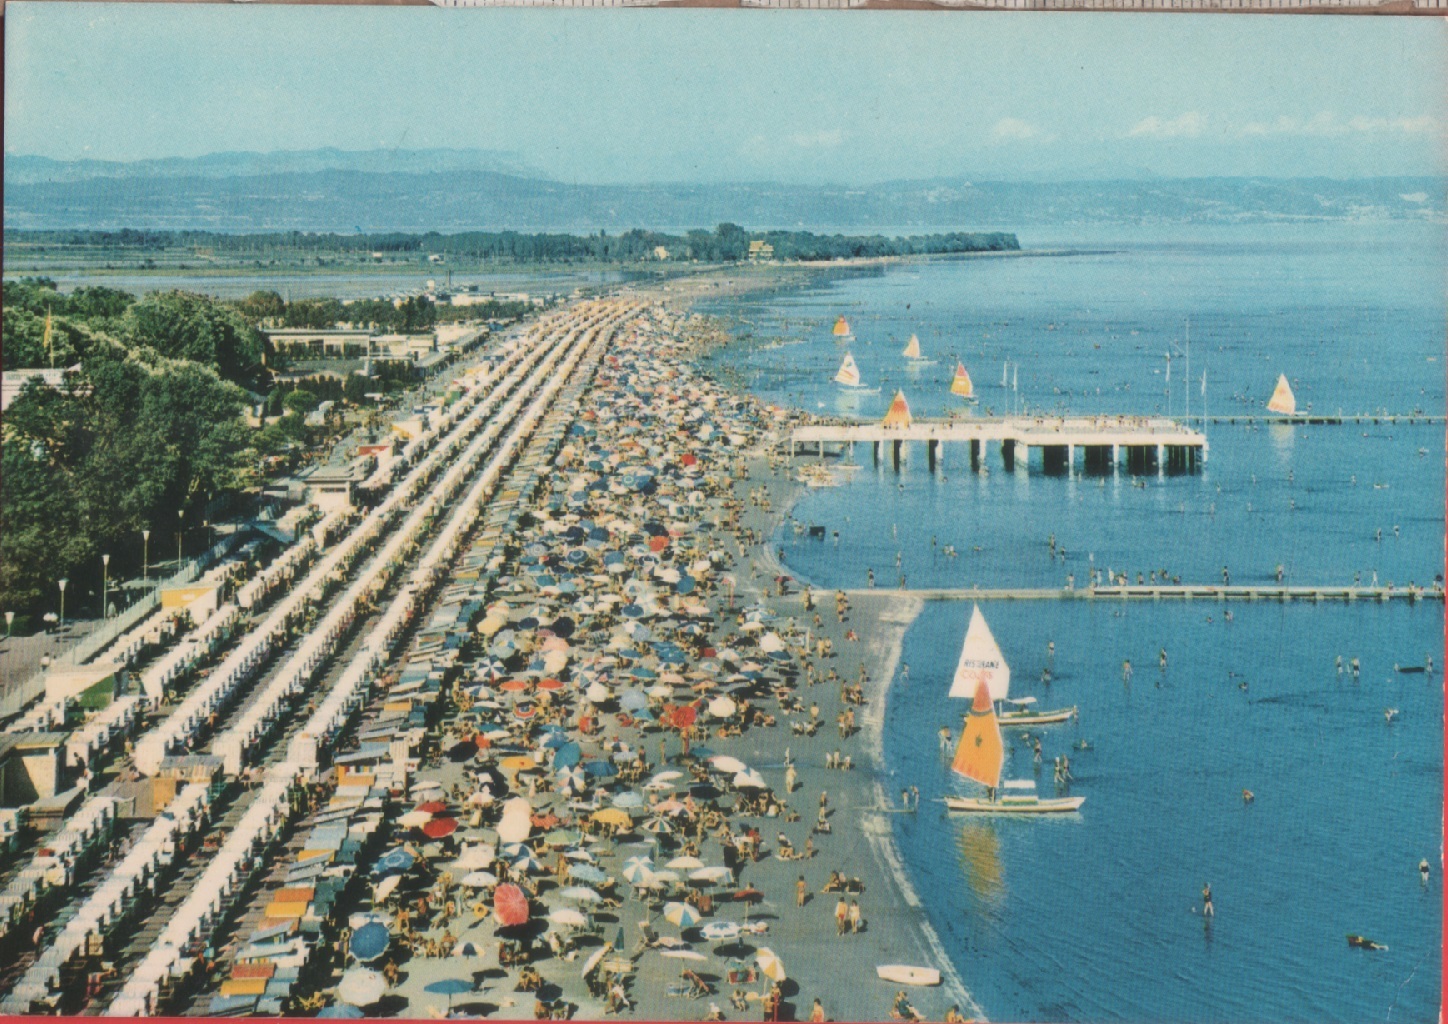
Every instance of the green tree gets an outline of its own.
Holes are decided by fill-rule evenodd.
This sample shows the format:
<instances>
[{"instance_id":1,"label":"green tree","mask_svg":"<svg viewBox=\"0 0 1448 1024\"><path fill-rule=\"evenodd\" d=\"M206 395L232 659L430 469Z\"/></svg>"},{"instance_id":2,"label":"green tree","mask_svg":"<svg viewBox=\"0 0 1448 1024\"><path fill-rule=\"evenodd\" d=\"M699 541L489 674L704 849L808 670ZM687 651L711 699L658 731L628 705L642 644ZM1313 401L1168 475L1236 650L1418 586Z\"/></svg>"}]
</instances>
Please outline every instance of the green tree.
<instances>
[{"instance_id":1,"label":"green tree","mask_svg":"<svg viewBox=\"0 0 1448 1024\"><path fill-rule=\"evenodd\" d=\"M283 406L288 412L299 416L303 416L315 409L321 400L318 395L308 389L299 387L287 394L283 400Z\"/></svg>"},{"instance_id":2,"label":"green tree","mask_svg":"<svg viewBox=\"0 0 1448 1024\"><path fill-rule=\"evenodd\" d=\"M231 381L250 381L260 368L263 342L260 334L235 310L207 297L179 291L155 293L130 307L124 319L128 336L133 343L149 346L165 356L192 361L214 367L221 376Z\"/></svg>"}]
</instances>

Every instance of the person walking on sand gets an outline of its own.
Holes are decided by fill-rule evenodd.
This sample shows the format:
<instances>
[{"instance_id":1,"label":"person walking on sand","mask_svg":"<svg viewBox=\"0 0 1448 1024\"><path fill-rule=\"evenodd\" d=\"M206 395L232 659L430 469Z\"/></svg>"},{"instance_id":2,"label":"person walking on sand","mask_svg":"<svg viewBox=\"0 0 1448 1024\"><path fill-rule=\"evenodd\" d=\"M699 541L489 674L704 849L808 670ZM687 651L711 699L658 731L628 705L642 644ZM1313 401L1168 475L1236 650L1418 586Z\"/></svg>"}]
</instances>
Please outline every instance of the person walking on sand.
<instances>
[{"instance_id":1,"label":"person walking on sand","mask_svg":"<svg viewBox=\"0 0 1448 1024\"><path fill-rule=\"evenodd\" d=\"M837 928L837 936L844 936L847 926L849 909L848 904L842 895L837 904L834 912Z\"/></svg>"},{"instance_id":2,"label":"person walking on sand","mask_svg":"<svg viewBox=\"0 0 1448 1024\"><path fill-rule=\"evenodd\" d=\"M808 888L803 874L798 876L796 884L796 903L797 907L804 907L807 901L808 895Z\"/></svg>"},{"instance_id":3,"label":"person walking on sand","mask_svg":"<svg viewBox=\"0 0 1448 1024\"><path fill-rule=\"evenodd\" d=\"M851 901L848 913L848 918L851 934L858 934L863 924L861 911L858 900Z\"/></svg>"},{"instance_id":4,"label":"person walking on sand","mask_svg":"<svg viewBox=\"0 0 1448 1024\"><path fill-rule=\"evenodd\" d=\"M821 1002L819 998L814 998L812 1008L808 1020L812 1024L823 1024L827 1019Z\"/></svg>"}]
</instances>

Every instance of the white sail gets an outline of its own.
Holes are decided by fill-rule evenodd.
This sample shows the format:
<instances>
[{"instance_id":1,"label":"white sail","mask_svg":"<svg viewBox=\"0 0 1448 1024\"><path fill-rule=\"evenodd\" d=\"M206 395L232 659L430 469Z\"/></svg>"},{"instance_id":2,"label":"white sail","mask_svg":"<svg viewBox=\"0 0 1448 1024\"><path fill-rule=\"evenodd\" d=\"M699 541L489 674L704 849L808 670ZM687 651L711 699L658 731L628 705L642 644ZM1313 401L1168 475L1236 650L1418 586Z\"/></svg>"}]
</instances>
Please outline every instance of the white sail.
<instances>
[{"instance_id":1,"label":"white sail","mask_svg":"<svg viewBox=\"0 0 1448 1024\"><path fill-rule=\"evenodd\" d=\"M972 698L979 683L985 682L992 702L1006 699L1009 692L1010 670L978 606L974 606L960 657L949 694L953 698Z\"/></svg>"},{"instance_id":2,"label":"white sail","mask_svg":"<svg viewBox=\"0 0 1448 1024\"><path fill-rule=\"evenodd\" d=\"M1296 411L1295 397L1285 375L1279 375L1277 385L1267 405L1267 410L1286 415L1294 415Z\"/></svg>"},{"instance_id":3,"label":"white sail","mask_svg":"<svg viewBox=\"0 0 1448 1024\"><path fill-rule=\"evenodd\" d=\"M1007 387L1009 383L1009 360L1006 360L1003 364L1001 387Z\"/></svg>"},{"instance_id":4,"label":"white sail","mask_svg":"<svg viewBox=\"0 0 1448 1024\"><path fill-rule=\"evenodd\" d=\"M861 379L858 367L853 359L852 354L847 352L837 373L834 378L835 382L848 387L861 387Z\"/></svg>"},{"instance_id":5,"label":"white sail","mask_svg":"<svg viewBox=\"0 0 1448 1024\"><path fill-rule=\"evenodd\" d=\"M905 358L914 359L918 359L922 358L922 353L918 336L912 333L908 343L902 354Z\"/></svg>"}]
</instances>

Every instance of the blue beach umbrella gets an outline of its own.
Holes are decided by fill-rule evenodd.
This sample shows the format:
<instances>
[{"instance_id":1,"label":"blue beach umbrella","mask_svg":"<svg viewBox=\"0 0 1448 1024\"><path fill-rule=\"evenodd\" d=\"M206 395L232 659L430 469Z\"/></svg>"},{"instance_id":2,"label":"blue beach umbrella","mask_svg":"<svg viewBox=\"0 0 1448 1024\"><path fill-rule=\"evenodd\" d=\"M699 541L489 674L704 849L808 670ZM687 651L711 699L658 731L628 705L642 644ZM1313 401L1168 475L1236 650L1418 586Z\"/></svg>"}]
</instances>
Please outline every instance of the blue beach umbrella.
<instances>
[{"instance_id":1,"label":"blue beach umbrella","mask_svg":"<svg viewBox=\"0 0 1448 1024\"><path fill-rule=\"evenodd\" d=\"M578 864L569 867L569 875L573 878L583 881L599 884L606 882L608 875L596 866L585 864Z\"/></svg>"},{"instance_id":2,"label":"blue beach umbrella","mask_svg":"<svg viewBox=\"0 0 1448 1024\"><path fill-rule=\"evenodd\" d=\"M617 775L617 768L608 761L600 760L592 760L582 763L585 774L592 777L612 777Z\"/></svg>"},{"instance_id":3,"label":"blue beach umbrella","mask_svg":"<svg viewBox=\"0 0 1448 1024\"><path fill-rule=\"evenodd\" d=\"M390 944L390 934L385 925L374 921L365 924L353 933L350 944L350 951L355 958L362 962L369 962L378 959L386 952Z\"/></svg>"},{"instance_id":4,"label":"blue beach umbrella","mask_svg":"<svg viewBox=\"0 0 1448 1024\"><path fill-rule=\"evenodd\" d=\"M341 1019L358 1019L364 1017L363 1011L355 1006L340 1003L325 1007L316 1014L316 1018Z\"/></svg>"},{"instance_id":5,"label":"blue beach umbrella","mask_svg":"<svg viewBox=\"0 0 1448 1024\"><path fill-rule=\"evenodd\" d=\"M415 857L405 849L395 848L386 852L378 859L373 871L374 876L383 877L387 875L404 873L412 867L415 862Z\"/></svg>"},{"instance_id":6,"label":"blue beach umbrella","mask_svg":"<svg viewBox=\"0 0 1448 1024\"><path fill-rule=\"evenodd\" d=\"M581 749L576 742L568 742L560 746L554 760L554 767L560 769L573 767L579 764L581 759Z\"/></svg>"}]
</instances>

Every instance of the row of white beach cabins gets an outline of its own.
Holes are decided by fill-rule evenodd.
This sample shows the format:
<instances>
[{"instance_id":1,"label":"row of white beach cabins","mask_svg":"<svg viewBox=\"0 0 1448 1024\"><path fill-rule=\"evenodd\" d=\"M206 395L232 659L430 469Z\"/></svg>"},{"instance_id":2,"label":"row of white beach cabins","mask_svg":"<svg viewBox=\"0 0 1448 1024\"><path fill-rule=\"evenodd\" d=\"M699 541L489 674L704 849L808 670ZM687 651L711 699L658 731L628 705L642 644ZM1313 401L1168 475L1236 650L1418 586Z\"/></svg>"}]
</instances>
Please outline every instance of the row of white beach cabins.
<instances>
[{"instance_id":1,"label":"row of white beach cabins","mask_svg":"<svg viewBox=\"0 0 1448 1024\"><path fill-rule=\"evenodd\" d=\"M502 362L476 375L464 395L371 482L383 487L411 467L381 503L353 524L350 513L333 513L325 526L346 532L319 558L328 530L305 534L254 580L194 627L176 648L144 672L142 683L148 697L195 675L216 640L234 626L244 609L255 613L286 585L284 597L168 716L135 741L135 766L146 776L161 773L173 752L185 750L209 720L242 696L308 609L322 606L364 556L392 533L298 648L211 746L233 778L262 750L284 704L311 685L321 664L336 651L366 601L396 575L490 450L495 453L428 549L401 593L288 749L288 761L270 770L264 787L172 921L172 938L195 933L229 904L240 865L280 827L287 795L296 781L315 769L338 728L348 720L405 624L482 510L485 501L584 353L620 318L615 311L593 309L546 318L521 340L504 346ZM4 1012L21 1013L56 996L66 964L112 935L144 887L153 888L174 857L177 834L193 834L206 819L210 789L200 784L186 787L67 921L59 934L0 1004ZM112 830L117 802L105 795L87 799L0 895L1 928L35 920L36 909L54 910L75 892L80 870L94 863ZM79 730L89 737L83 756L93 765L137 719L139 694L119 698ZM146 1012L164 975L178 965L180 942L157 950L111 1010L122 1014ZM55 718L54 700L41 713L26 715L26 728L43 728Z\"/></svg>"}]
</instances>

